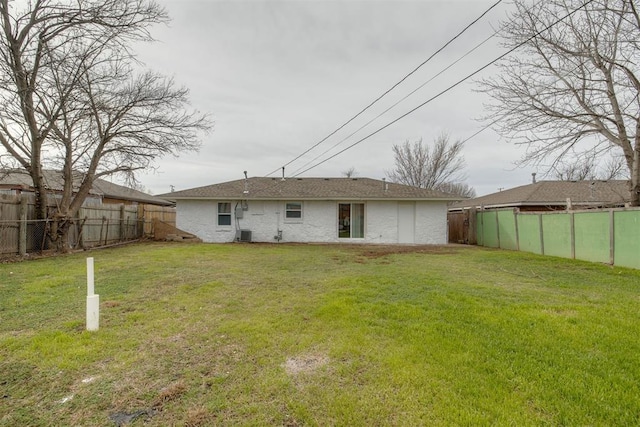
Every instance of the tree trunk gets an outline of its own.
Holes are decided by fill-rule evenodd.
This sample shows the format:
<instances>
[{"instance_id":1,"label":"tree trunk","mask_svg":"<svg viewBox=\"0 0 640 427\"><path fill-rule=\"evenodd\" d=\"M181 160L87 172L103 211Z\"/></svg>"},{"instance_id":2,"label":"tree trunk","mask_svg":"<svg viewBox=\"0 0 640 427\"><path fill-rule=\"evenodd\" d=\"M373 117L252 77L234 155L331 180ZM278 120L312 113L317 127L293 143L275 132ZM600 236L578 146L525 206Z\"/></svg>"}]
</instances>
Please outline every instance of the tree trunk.
<instances>
[{"instance_id":1,"label":"tree trunk","mask_svg":"<svg viewBox=\"0 0 640 427\"><path fill-rule=\"evenodd\" d=\"M630 190L630 201L629 199L630 206L640 206L640 146L634 152L634 159L633 164L631 169Z\"/></svg>"},{"instance_id":2,"label":"tree trunk","mask_svg":"<svg viewBox=\"0 0 640 427\"><path fill-rule=\"evenodd\" d=\"M44 179L40 165L38 163L32 166L30 172L35 192L35 213L37 222L34 231L34 236L35 240L40 245L39 250L41 251L47 248L49 237L44 235L47 231L46 222L48 218L47 206L48 192L45 185Z\"/></svg>"},{"instance_id":3,"label":"tree trunk","mask_svg":"<svg viewBox=\"0 0 640 427\"><path fill-rule=\"evenodd\" d=\"M68 239L69 235L69 231L72 224L71 219L65 216L56 214L51 223L51 226L49 232L49 238L52 244L55 248L57 252L64 253L68 252L70 248Z\"/></svg>"}]
</instances>

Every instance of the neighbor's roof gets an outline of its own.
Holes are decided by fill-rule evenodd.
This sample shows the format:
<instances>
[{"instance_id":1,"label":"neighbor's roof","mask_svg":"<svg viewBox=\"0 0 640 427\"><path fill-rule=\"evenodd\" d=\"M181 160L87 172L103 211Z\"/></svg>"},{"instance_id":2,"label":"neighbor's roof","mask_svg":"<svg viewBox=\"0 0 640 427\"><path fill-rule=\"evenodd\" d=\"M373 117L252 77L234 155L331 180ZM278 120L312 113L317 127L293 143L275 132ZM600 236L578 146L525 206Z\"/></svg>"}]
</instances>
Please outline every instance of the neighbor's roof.
<instances>
[{"instance_id":1,"label":"neighbor's roof","mask_svg":"<svg viewBox=\"0 0 640 427\"><path fill-rule=\"evenodd\" d=\"M143 192L124 186L120 185L101 179L94 180L93 191L97 192L109 198L127 200L133 201L141 203L169 206L174 204L165 199L153 196Z\"/></svg>"},{"instance_id":2,"label":"neighbor's roof","mask_svg":"<svg viewBox=\"0 0 640 427\"><path fill-rule=\"evenodd\" d=\"M116 199L132 201L143 203L167 206L172 205L171 202L128 187L112 183L102 179L96 179L93 184L90 194ZM32 190L33 183L29 174L21 170L0 171L0 186L21 189L27 191ZM62 191L64 183L61 172L52 170L44 170L43 175L47 188L56 191ZM75 173L73 190L77 191L82 175Z\"/></svg>"},{"instance_id":3,"label":"neighbor's roof","mask_svg":"<svg viewBox=\"0 0 640 427\"><path fill-rule=\"evenodd\" d=\"M600 206L623 205L628 198L628 182L624 180L611 180L607 181L588 180L584 181L542 181L475 198L465 200L451 205L450 210L473 207L479 208L483 206L487 208L530 206L555 206L559 205L566 206L567 198L571 199L572 204L587 206Z\"/></svg>"},{"instance_id":4,"label":"neighbor's roof","mask_svg":"<svg viewBox=\"0 0 640 427\"><path fill-rule=\"evenodd\" d=\"M204 199L227 200L281 200L286 199L309 200L445 200L460 200L459 196L434 190L423 189L411 186L366 178L285 178L265 178L253 177L246 180L243 179L163 194L159 196L171 200Z\"/></svg>"}]
</instances>

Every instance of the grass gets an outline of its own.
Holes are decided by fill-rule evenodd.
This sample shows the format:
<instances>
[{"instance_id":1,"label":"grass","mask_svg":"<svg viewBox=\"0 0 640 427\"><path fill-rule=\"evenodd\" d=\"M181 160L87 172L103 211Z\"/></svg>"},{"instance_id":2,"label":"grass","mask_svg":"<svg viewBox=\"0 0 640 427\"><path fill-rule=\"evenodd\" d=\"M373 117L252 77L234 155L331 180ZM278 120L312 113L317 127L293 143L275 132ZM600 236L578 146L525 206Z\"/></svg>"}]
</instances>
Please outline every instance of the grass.
<instances>
[{"instance_id":1,"label":"grass","mask_svg":"<svg viewBox=\"0 0 640 427\"><path fill-rule=\"evenodd\" d=\"M407 248L306 245L267 245L142 244L81 254L0 265L0 426L99 425L288 425L636 425L640 423L640 272L576 261L471 247ZM85 256L95 257L96 290L101 300L100 331L85 332Z\"/></svg>"}]
</instances>

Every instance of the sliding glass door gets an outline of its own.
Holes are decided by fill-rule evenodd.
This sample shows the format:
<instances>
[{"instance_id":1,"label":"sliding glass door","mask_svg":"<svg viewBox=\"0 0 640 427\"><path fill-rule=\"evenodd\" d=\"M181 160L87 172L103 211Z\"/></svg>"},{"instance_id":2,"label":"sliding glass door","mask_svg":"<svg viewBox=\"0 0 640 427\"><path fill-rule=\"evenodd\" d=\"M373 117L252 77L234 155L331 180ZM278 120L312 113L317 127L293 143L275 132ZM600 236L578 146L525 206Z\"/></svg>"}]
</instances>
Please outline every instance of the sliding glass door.
<instances>
[{"instance_id":1,"label":"sliding glass door","mask_svg":"<svg viewBox=\"0 0 640 427\"><path fill-rule=\"evenodd\" d=\"M364 238L364 203L340 203L338 210L338 234L339 238Z\"/></svg>"}]
</instances>

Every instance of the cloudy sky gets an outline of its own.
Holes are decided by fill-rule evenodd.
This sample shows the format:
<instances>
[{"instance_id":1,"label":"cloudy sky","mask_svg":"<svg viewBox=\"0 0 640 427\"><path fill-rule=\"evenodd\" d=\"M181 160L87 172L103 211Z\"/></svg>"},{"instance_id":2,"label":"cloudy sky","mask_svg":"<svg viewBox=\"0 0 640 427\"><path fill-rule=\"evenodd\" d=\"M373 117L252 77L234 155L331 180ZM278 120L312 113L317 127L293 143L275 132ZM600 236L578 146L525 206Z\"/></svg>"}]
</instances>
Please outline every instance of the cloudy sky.
<instances>
[{"instance_id":1,"label":"cloudy sky","mask_svg":"<svg viewBox=\"0 0 640 427\"><path fill-rule=\"evenodd\" d=\"M191 90L192 107L210 114L215 123L213 132L202 137L201 151L159 161L155 172L140 176L142 185L153 194L207 185L242 178L245 169L249 176L280 176L279 168L321 141L410 72L489 7L496 0L305 0L269 1L159 0L172 17L171 25L155 27L152 32L158 42L139 48L139 57L150 68L170 76ZM466 139L485 126L481 119L486 98L475 90L478 85L471 79L392 125L324 163L315 165L387 124L497 57L502 51L496 38L491 39L439 76L433 77L491 35L508 10L509 4L500 4L476 25L369 110L307 154L286 167L286 176L308 176L338 177L352 167L358 176L382 179L394 167L392 145L422 139L429 143L444 131L454 139ZM530 182L533 168L518 168L513 164L523 155L523 149L500 139L492 130L486 130L466 142L465 153L467 182L481 195ZM376 117L423 84L422 88L380 117ZM497 73L497 68L488 68L484 73Z\"/></svg>"}]
</instances>

